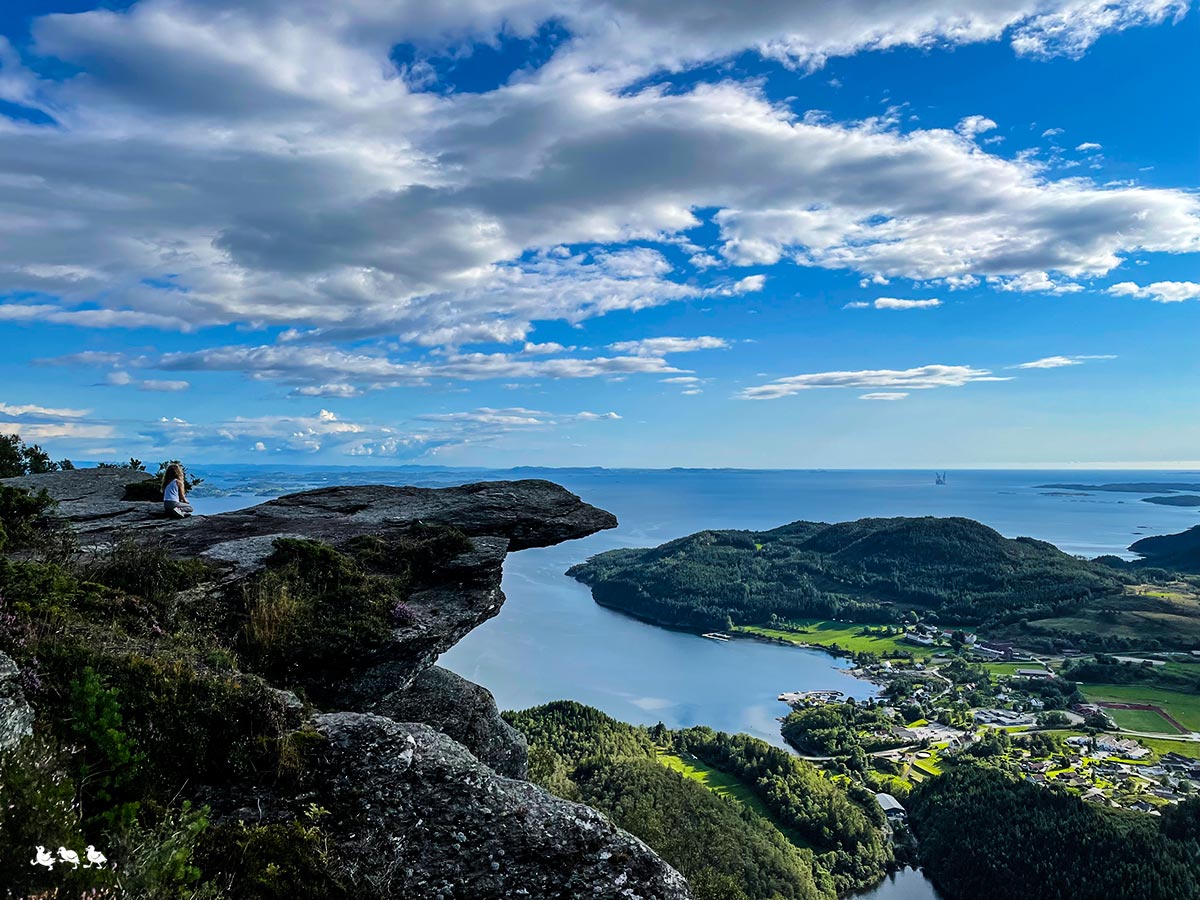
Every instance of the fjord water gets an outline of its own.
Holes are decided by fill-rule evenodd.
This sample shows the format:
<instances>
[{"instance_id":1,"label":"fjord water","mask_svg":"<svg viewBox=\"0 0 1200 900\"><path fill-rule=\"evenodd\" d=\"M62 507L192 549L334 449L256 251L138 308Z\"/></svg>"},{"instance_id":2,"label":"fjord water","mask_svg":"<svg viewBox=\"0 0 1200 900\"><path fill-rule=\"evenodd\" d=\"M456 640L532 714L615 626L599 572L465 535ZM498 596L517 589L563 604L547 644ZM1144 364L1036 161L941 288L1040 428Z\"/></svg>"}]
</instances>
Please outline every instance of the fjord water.
<instances>
[{"instance_id":1,"label":"fjord water","mask_svg":"<svg viewBox=\"0 0 1200 900\"><path fill-rule=\"evenodd\" d=\"M1139 494L1093 492L1085 496L1055 494L1036 485L1057 482L1088 483L1198 480L1196 473L1000 471L950 472L946 486L936 486L931 472L897 471L631 470L556 469L486 470L405 467L391 469L228 466L198 470L214 488L249 493L281 493L329 484L382 483L440 486L484 480L535 477L557 481L591 503L616 513L619 528L550 548L523 551L507 558L503 587L508 599L497 617L474 631L440 660L442 664L491 689L501 708L523 708L563 697L593 705L623 721L674 726L705 724L724 731L743 731L779 744L777 717L787 712L776 696L790 690L836 689L861 699L875 688L840 671L845 664L824 653L746 641L725 643L651 626L594 604L586 587L563 575L570 566L595 553L621 546L650 546L706 528L765 529L799 519L833 522L870 516L963 516L977 519L1008 536L1030 536L1052 542L1065 551L1080 555L1123 554L1139 536L1180 531L1200 521L1200 511L1143 503ZM201 513L244 506L262 499L243 495L205 498L201 490L194 495Z\"/></svg>"},{"instance_id":2,"label":"fjord water","mask_svg":"<svg viewBox=\"0 0 1200 900\"><path fill-rule=\"evenodd\" d=\"M878 885L867 891L851 895L850 900L942 900L942 895L926 877L921 869L905 868L888 874Z\"/></svg>"}]
</instances>

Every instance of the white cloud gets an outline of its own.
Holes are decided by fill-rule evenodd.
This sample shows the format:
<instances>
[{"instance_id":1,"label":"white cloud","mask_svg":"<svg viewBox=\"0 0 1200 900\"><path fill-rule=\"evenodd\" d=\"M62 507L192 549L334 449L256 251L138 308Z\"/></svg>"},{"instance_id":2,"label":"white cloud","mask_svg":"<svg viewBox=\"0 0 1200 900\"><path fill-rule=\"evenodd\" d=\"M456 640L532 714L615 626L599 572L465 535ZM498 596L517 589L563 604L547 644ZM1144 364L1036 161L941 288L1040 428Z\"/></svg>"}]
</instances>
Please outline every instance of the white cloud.
<instances>
[{"instance_id":1,"label":"white cloud","mask_svg":"<svg viewBox=\"0 0 1200 900\"><path fill-rule=\"evenodd\" d=\"M144 391L155 392L178 392L186 390L190 387L190 383L184 380L136 379L126 371L116 370L106 375L106 383L115 386L132 386Z\"/></svg>"},{"instance_id":2,"label":"white cloud","mask_svg":"<svg viewBox=\"0 0 1200 900\"><path fill-rule=\"evenodd\" d=\"M114 426L105 424L93 424L74 422L66 422L54 423L11 420L0 422L0 433L18 433L25 441L102 439L116 436L117 430Z\"/></svg>"},{"instance_id":3,"label":"white cloud","mask_svg":"<svg viewBox=\"0 0 1200 900\"><path fill-rule=\"evenodd\" d=\"M117 364L130 368L180 372L234 371L251 378L293 385L297 396L353 397L365 390L424 385L434 380L479 381L495 379L534 378L570 379L645 374L669 375L687 372L668 364L663 358L650 355L627 355L586 358L533 358L521 353L452 353L417 361L396 361L380 353L351 352L331 345L288 343L258 346L225 346L196 351L136 356L96 355L88 352L40 361L44 364L64 366L104 364Z\"/></svg>"},{"instance_id":4,"label":"white cloud","mask_svg":"<svg viewBox=\"0 0 1200 900\"><path fill-rule=\"evenodd\" d=\"M1192 299L1200 299L1200 283L1181 281L1163 281L1141 286L1133 282L1122 282L1111 286L1106 290L1109 294L1120 296L1131 296L1163 303L1180 302Z\"/></svg>"},{"instance_id":5,"label":"white cloud","mask_svg":"<svg viewBox=\"0 0 1200 900\"><path fill-rule=\"evenodd\" d=\"M895 401L902 400L910 395L906 392L873 392L860 395L858 399L872 401Z\"/></svg>"},{"instance_id":6,"label":"white cloud","mask_svg":"<svg viewBox=\"0 0 1200 900\"><path fill-rule=\"evenodd\" d=\"M33 404L11 404L0 401L0 415L19 417L32 417L58 419L63 418L82 418L88 415L91 410L68 408L54 408Z\"/></svg>"},{"instance_id":7,"label":"white cloud","mask_svg":"<svg viewBox=\"0 0 1200 900\"><path fill-rule=\"evenodd\" d=\"M189 381L181 380L172 380L149 379L139 382L137 386L141 390L155 392L178 392L186 390L190 387Z\"/></svg>"},{"instance_id":8,"label":"white cloud","mask_svg":"<svg viewBox=\"0 0 1200 900\"><path fill-rule=\"evenodd\" d=\"M663 383L670 384L678 384L687 385L699 383L701 379L695 376L675 376L659 380Z\"/></svg>"},{"instance_id":9,"label":"white cloud","mask_svg":"<svg viewBox=\"0 0 1200 900\"><path fill-rule=\"evenodd\" d=\"M914 300L910 299L888 298L876 298L873 304L876 309L897 310L927 309L941 306L941 301L935 298Z\"/></svg>"},{"instance_id":10,"label":"white cloud","mask_svg":"<svg viewBox=\"0 0 1200 900\"><path fill-rule=\"evenodd\" d=\"M1064 129L1055 127L1044 130L1041 134L1042 137L1053 137L1064 133Z\"/></svg>"},{"instance_id":11,"label":"white cloud","mask_svg":"<svg viewBox=\"0 0 1200 900\"><path fill-rule=\"evenodd\" d=\"M541 427L552 426L571 421L583 422L609 420L618 420L622 417L615 412L599 413L587 411L571 414L556 414L543 411L519 407L499 409L483 407L472 411L449 413L433 413L417 416L420 420L440 422L470 423L475 425L498 426L506 428Z\"/></svg>"},{"instance_id":12,"label":"white cloud","mask_svg":"<svg viewBox=\"0 0 1200 900\"><path fill-rule=\"evenodd\" d=\"M573 351L576 347L568 347L556 342L534 343L527 342L524 345L521 352L527 355L550 355L563 353Z\"/></svg>"},{"instance_id":13,"label":"white cloud","mask_svg":"<svg viewBox=\"0 0 1200 900\"><path fill-rule=\"evenodd\" d=\"M1073 356L1055 356L1047 357L1009 367L1019 369L1050 369L1078 365L1089 360L1102 360L1115 359L1116 355L1075 355Z\"/></svg>"},{"instance_id":14,"label":"white cloud","mask_svg":"<svg viewBox=\"0 0 1200 900\"><path fill-rule=\"evenodd\" d=\"M844 309L861 309L872 308L884 310L904 310L936 308L941 305L941 301L935 298L923 299L918 300L882 297L871 301L853 301L845 304Z\"/></svg>"},{"instance_id":15,"label":"white cloud","mask_svg":"<svg viewBox=\"0 0 1200 900\"><path fill-rule=\"evenodd\" d=\"M1076 151L1093 151L1102 149L1102 145L1094 142L1083 142L1076 146Z\"/></svg>"},{"instance_id":16,"label":"white cloud","mask_svg":"<svg viewBox=\"0 0 1200 900\"><path fill-rule=\"evenodd\" d=\"M615 352L640 356L664 356L669 354L711 349L726 349L729 345L725 339L711 336L704 336L696 338L668 337L651 338L613 343L607 348Z\"/></svg>"},{"instance_id":17,"label":"white cloud","mask_svg":"<svg viewBox=\"0 0 1200 900\"><path fill-rule=\"evenodd\" d=\"M362 389L352 384L340 383L328 383L324 384L305 385L297 388L291 393L297 396L338 398L345 399L359 396L363 393Z\"/></svg>"},{"instance_id":18,"label":"white cloud","mask_svg":"<svg viewBox=\"0 0 1200 900\"><path fill-rule=\"evenodd\" d=\"M1068 280L1051 278L1046 271L1030 271L1014 277L994 277L989 279L991 284L1004 291L1047 293L1057 295L1082 292L1085 288L1081 285Z\"/></svg>"},{"instance_id":19,"label":"white cloud","mask_svg":"<svg viewBox=\"0 0 1200 900\"><path fill-rule=\"evenodd\" d=\"M979 115L972 115L960 120L955 130L966 138L973 140L978 135L997 128L997 124L989 118Z\"/></svg>"},{"instance_id":20,"label":"white cloud","mask_svg":"<svg viewBox=\"0 0 1200 900\"><path fill-rule=\"evenodd\" d=\"M185 318L124 309L66 309L50 304L0 303L0 321L59 324L90 328L149 328L178 331L190 331L193 325ZM0 273L0 285L6 282Z\"/></svg>"},{"instance_id":21,"label":"white cloud","mask_svg":"<svg viewBox=\"0 0 1200 900\"><path fill-rule=\"evenodd\" d=\"M980 381L1004 381L1008 378L993 375L989 370L963 366L928 365L904 370L877 370L839 371L804 374L777 379L767 384L744 389L739 396L743 399L761 400L782 398L806 390L828 388L884 388L929 389L943 387L957 387Z\"/></svg>"}]
</instances>

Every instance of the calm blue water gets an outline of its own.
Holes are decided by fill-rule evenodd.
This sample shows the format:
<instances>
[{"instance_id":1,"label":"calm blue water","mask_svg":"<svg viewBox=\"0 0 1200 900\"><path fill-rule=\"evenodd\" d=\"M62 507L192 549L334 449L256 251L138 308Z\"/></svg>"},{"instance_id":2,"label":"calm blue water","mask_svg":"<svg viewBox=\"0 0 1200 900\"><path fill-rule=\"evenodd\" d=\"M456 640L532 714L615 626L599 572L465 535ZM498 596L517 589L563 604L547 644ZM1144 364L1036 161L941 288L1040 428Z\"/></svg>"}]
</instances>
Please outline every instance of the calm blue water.
<instances>
[{"instance_id":1,"label":"calm blue water","mask_svg":"<svg viewBox=\"0 0 1200 900\"><path fill-rule=\"evenodd\" d=\"M955 515L978 519L1009 537L1030 536L1052 542L1068 552L1090 556L1112 553L1130 556L1125 548L1140 536L1180 531L1200 522L1200 510L1149 505L1133 494L1093 493L1087 496L1046 496L1036 485L1052 482L1200 481L1200 473L1127 472L950 472L947 486L934 486L931 473L898 471L552 470L373 469L230 466L196 470L214 487L240 493L206 498L202 487L193 497L200 513L243 507L273 494L332 484L383 483L440 486L501 478L539 477L553 480L618 516L620 527L577 542L508 556L503 586L508 599L497 617L474 631L442 658L441 663L493 691L501 708L523 708L563 697L585 702L627 722L676 726L706 724L723 731L746 732L781 745L776 718L788 710L774 698L784 690L838 689L859 698L871 695L872 686L843 674L838 661L823 653L745 641L722 643L644 624L595 605L585 587L563 576L566 569L592 554L615 547L653 545L706 528L764 529L800 519L834 522L869 516ZM892 875L857 900L941 900L937 891L920 871L908 869Z\"/></svg>"},{"instance_id":2,"label":"calm blue water","mask_svg":"<svg viewBox=\"0 0 1200 900\"><path fill-rule=\"evenodd\" d=\"M868 891L852 895L851 900L942 900L942 895L920 870L907 868L890 874L875 887Z\"/></svg>"}]
</instances>

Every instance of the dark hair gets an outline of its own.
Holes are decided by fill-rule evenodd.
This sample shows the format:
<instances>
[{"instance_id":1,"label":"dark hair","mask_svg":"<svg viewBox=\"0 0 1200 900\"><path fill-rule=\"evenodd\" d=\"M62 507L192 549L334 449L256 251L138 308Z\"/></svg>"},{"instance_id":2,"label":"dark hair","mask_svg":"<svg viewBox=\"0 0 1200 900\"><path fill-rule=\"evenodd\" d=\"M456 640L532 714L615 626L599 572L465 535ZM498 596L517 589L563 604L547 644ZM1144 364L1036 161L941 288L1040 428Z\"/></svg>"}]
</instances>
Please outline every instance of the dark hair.
<instances>
[{"instance_id":1,"label":"dark hair","mask_svg":"<svg viewBox=\"0 0 1200 900\"><path fill-rule=\"evenodd\" d=\"M182 467L178 464L172 463L166 467L164 475L164 484L173 480L181 480L183 477Z\"/></svg>"}]
</instances>

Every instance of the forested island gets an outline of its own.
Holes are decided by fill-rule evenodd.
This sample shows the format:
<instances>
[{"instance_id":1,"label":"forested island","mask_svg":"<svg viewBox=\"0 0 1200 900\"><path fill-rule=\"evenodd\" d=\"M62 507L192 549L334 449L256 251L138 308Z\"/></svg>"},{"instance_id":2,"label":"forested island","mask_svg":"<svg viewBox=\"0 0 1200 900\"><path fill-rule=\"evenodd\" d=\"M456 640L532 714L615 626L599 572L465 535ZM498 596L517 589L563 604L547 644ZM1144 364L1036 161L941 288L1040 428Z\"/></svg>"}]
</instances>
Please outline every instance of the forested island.
<instances>
[{"instance_id":1,"label":"forested island","mask_svg":"<svg viewBox=\"0 0 1200 900\"><path fill-rule=\"evenodd\" d=\"M835 524L800 521L767 531L703 531L651 549L621 549L599 554L567 572L590 586L597 602L663 625L704 629L765 622L770 619L835 618L874 622L901 621L907 609L936 614L940 623L974 625L1053 617L1099 598L1120 596L1129 578L1111 567L1070 556L1050 544L1029 538L1008 539L978 522L963 518L875 518Z\"/></svg>"},{"instance_id":2,"label":"forested island","mask_svg":"<svg viewBox=\"0 0 1200 900\"><path fill-rule=\"evenodd\" d=\"M1195 507L1200 506L1200 496L1192 494L1184 494L1180 495L1155 496L1143 498L1143 502L1159 505L1181 507Z\"/></svg>"}]
</instances>

